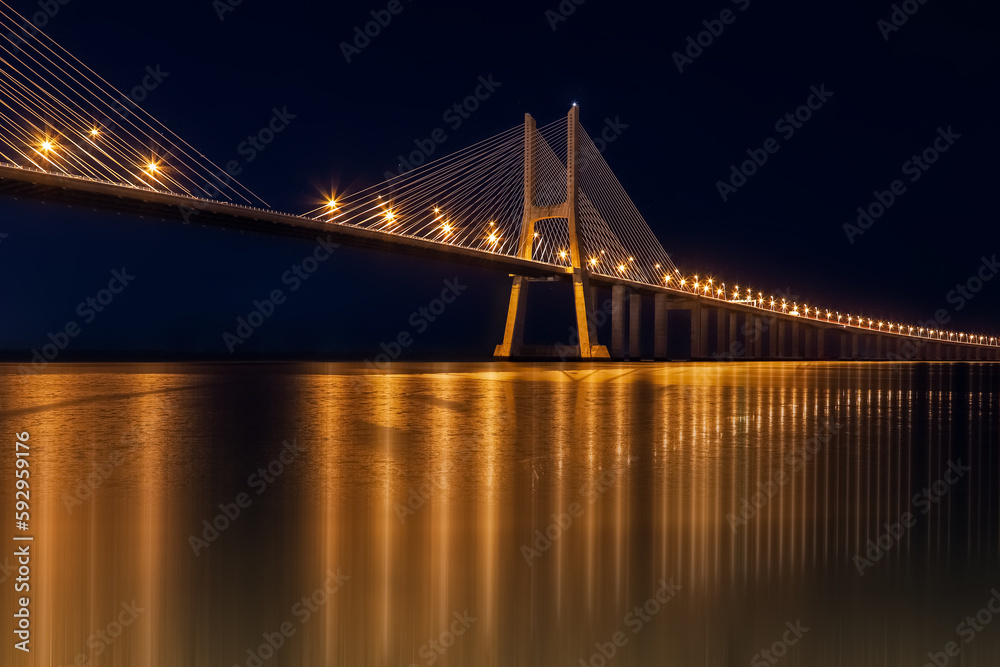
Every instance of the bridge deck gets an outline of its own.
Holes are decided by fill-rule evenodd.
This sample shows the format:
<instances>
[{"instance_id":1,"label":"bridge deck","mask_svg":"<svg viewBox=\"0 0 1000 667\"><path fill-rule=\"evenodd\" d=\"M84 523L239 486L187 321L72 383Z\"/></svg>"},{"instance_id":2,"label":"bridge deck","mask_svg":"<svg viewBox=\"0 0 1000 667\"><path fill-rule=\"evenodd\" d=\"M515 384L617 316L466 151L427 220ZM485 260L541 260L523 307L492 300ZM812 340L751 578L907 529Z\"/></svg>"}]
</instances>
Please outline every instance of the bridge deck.
<instances>
[{"instance_id":1,"label":"bridge deck","mask_svg":"<svg viewBox=\"0 0 1000 667\"><path fill-rule=\"evenodd\" d=\"M152 218L226 228L265 234L313 239L323 237L330 242L488 268L526 277L570 280L573 272L565 267L417 238L346 225L331 224L300 216L152 190L125 186L73 176L53 174L0 163L0 195L28 198ZM786 321L796 321L823 329L838 329L856 333L874 333L884 337L912 339L916 336L797 316L738 303L610 276L591 274L590 283L603 287L624 286L636 293L649 295L666 294L681 308L688 308L696 304ZM934 340L945 344L978 347L975 343Z\"/></svg>"},{"instance_id":2,"label":"bridge deck","mask_svg":"<svg viewBox=\"0 0 1000 667\"><path fill-rule=\"evenodd\" d=\"M535 277L567 276L571 273L563 267L411 237L345 225L331 224L300 216L151 190L123 186L79 177L54 174L16 167L0 163L0 194L52 202L57 201L70 205L123 213L137 216L282 236L314 239L322 237L336 243L487 267L520 275Z\"/></svg>"}]
</instances>

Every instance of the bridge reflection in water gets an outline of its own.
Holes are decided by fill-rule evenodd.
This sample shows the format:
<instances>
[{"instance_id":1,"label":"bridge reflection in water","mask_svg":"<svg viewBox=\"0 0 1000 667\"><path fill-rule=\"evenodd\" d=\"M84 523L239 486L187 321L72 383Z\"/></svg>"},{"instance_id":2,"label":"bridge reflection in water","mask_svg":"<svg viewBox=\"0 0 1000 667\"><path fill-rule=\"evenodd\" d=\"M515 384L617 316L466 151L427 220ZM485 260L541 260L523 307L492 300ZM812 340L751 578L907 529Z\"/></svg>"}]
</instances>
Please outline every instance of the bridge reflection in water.
<instances>
[{"instance_id":1,"label":"bridge reflection in water","mask_svg":"<svg viewBox=\"0 0 1000 667\"><path fill-rule=\"evenodd\" d=\"M36 558L33 564L33 658L38 664L69 665L81 654L100 665L501 665L600 665L611 652L617 665L747 665L766 648L788 665L920 665L955 640L964 665L995 665L1000 654L1000 634L987 627L967 644L955 628L987 605L997 584L1000 375L996 365L781 363L652 366L604 363L592 365L451 364L399 366L389 375L367 375L352 365L60 367L58 373L24 377L8 366L0 377L0 414L8 432L31 432ZM4 664L24 663L9 641L1 649ZM12 479L12 457L2 457L0 475ZM11 619L14 596L6 595L3 613Z\"/></svg>"}]
</instances>

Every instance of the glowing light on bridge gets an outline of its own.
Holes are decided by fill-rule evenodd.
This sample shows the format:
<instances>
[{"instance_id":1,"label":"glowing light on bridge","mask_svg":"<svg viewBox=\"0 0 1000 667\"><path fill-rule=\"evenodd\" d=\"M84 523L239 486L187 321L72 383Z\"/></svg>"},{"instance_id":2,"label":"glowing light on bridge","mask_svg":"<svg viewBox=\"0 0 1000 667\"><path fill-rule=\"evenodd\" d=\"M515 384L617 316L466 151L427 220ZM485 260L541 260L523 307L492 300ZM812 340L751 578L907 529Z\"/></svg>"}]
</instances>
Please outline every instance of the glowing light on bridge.
<instances>
[{"instance_id":1,"label":"glowing light on bridge","mask_svg":"<svg viewBox=\"0 0 1000 667\"><path fill-rule=\"evenodd\" d=\"M382 182L351 193L322 193L306 216L314 220L371 229L380 233L412 237L514 257L519 255L523 242L535 240L531 260L563 269L572 257L589 256L585 265L594 275L686 294L690 297L728 303L820 321L822 309L776 299L737 285L731 292L719 278L686 277L673 262L633 204L591 140L579 142L577 156L601 167L580 172L578 186L588 205L579 207L580 250L569 244L565 228L550 233L549 226L522 239L526 209L524 198L525 127L520 126ZM220 169L137 106L133 111L142 123L104 127L95 119L114 112L113 102L96 103L92 100L113 100L119 95L97 77L74 89L76 65L59 57L42 68L23 63L26 90L34 88L41 92L5 99L6 133L0 132L0 162L20 168L108 183L123 188L149 189L201 198L268 204L231 178L219 182ZM534 172L539 188L565 189L566 120L560 120L536 129L538 171ZM997 344L997 337L932 330L847 314L847 326L900 336L926 336L968 344ZM844 326L841 312L826 310L826 321ZM214 194L206 195L204 183L218 183ZM581 126L577 135L589 139ZM37 48L51 48L39 41Z\"/></svg>"}]
</instances>

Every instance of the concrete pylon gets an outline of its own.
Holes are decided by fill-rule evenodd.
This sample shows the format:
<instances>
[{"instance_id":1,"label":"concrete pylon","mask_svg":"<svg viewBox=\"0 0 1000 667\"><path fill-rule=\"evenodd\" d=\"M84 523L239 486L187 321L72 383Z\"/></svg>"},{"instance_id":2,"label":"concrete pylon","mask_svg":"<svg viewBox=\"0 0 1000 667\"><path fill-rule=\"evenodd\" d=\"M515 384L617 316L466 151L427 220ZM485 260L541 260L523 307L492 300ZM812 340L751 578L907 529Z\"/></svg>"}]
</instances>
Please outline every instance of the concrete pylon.
<instances>
[{"instance_id":1,"label":"concrete pylon","mask_svg":"<svg viewBox=\"0 0 1000 667\"><path fill-rule=\"evenodd\" d=\"M773 359L777 359L780 357L779 344L779 322L777 318L773 316L767 317L768 345L768 358Z\"/></svg>"},{"instance_id":2,"label":"concrete pylon","mask_svg":"<svg viewBox=\"0 0 1000 667\"><path fill-rule=\"evenodd\" d=\"M611 290L612 292L612 323L611 346L610 355L613 360L624 360L624 328L625 288L621 285L614 285Z\"/></svg>"},{"instance_id":3,"label":"concrete pylon","mask_svg":"<svg viewBox=\"0 0 1000 667\"><path fill-rule=\"evenodd\" d=\"M642 361L641 336L641 321L642 299L640 294L636 293L632 293L629 298L630 306L630 338L628 355L630 360L637 361Z\"/></svg>"},{"instance_id":4,"label":"concrete pylon","mask_svg":"<svg viewBox=\"0 0 1000 667\"><path fill-rule=\"evenodd\" d=\"M817 358L816 344L817 328L807 325L804 328L804 357L807 359L813 359Z\"/></svg>"},{"instance_id":5,"label":"concrete pylon","mask_svg":"<svg viewBox=\"0 0 1000 667\"><path fill-rule=\"evenodd\" d=\"M748 329L748 335L753 335L752 346L752 358L756 359L760 359L764 358L764 322L763 318L755 314L746 316L748 320L752 321L751 328Z\"/></svg>"},{"instance_id":6,"label":"concrete pylon","mask_svg":"<svg viewBox=\"0 0 1000 667\"><path fill-rule=\"evenodd\" d=\"M568 115L568 137L566 197L564 203L548 206L535 205L535 147L537 131L535 119L526 113L524 131L525 152L524 165L524 201L519 253L522 259L532 260L535 222L546 219L567 219L568 225L569 249L577 329L579 340L579 354L582 359L610 358L607 348L597 343L597 331L594 325L594 304L588 269L584 266L580 244L580 229L578 215L578 170L579 107L573 106ZM497 346L493 356L507 359L524 353L523 331L527 307L527 280L520 276L514 276L503 344Z\"/></svg>"},{"instance_id":7,"label":"concrete pylon","mask_svg":"<svg viewBox=\"0 0 1000 667\"><path fill-rule=\"evenodd\" d=\"M730 311L728 319L728 331L729 335L728 340L729 347L726 351L729 358L745 357L749 356L745 348L741 348L739 337L738 322L739 314L735 311Z\"/></svg>"},{"instance_id":8,"label":"concrete pylon","mask_svg":"<svg viewBox=\"0 0 1000 667\"><path fill-rule=\"evenodd\" d=\"M661 361L667 360L668 352L668 336L667 331L668 296L665 294L656 294L654 297L654 360Z\"/></svg>"},{"instance_id":9,"label":"concrete pylon","mask_svg":"<svg viewBox=\"0 0 1000 667\"><path fill-rule=\"evenodd\" d=\"M701 359L708 356L708 317L709 311L707 307L703 307L700 301L696 301L690 308L691 318L691 359Z\"/></svg>"}]
</instances>

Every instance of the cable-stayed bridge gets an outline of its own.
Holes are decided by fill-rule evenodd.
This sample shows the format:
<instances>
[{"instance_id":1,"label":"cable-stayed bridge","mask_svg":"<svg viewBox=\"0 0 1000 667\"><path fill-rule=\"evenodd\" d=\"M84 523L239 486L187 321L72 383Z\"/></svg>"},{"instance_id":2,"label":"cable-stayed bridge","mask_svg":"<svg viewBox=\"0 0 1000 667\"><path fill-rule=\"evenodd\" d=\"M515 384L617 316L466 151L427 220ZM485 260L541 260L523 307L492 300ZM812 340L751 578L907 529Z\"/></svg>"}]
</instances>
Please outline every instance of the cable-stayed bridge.
<instances>
[{"instance_id":1,"label":"cable-stayed bridge","mask_svg":"<svg viewBox=\"0 0 1000 667\"><path fill-rule=\"evenodd\" d=\"M366 189L332 195L315 208L297 216L276 211L135 104L122 105L126 97L43 33L21 29L27 22L0 1L0 75L0 193L89 206L98 209L289 236L322 237L341 243L493 268L513 276L506 327L496 358L545 357L667 359L669 335L682 335L687 359L1000 359L997 337L874 319L861 314L792 302L713 277L684 274L671 260L580 123L580 109L574 105L566 118L538 127L531 116L512 129ZM524 344L525 319L529 316L528 293L534 281L564 281L571 284L577 332L570 346L533 346ZM654 339L652 349L642 349L643 304L653 305ZM603 316L611 318L611 345L598 343L598 325ZM610 312L597 309L598 289L611 291Z\"/></svg>"}]
</instances>

